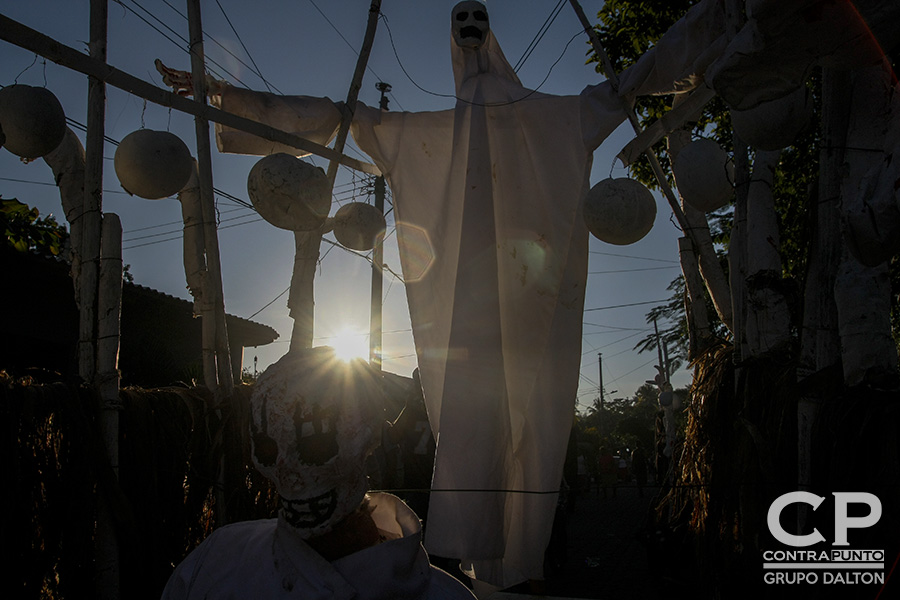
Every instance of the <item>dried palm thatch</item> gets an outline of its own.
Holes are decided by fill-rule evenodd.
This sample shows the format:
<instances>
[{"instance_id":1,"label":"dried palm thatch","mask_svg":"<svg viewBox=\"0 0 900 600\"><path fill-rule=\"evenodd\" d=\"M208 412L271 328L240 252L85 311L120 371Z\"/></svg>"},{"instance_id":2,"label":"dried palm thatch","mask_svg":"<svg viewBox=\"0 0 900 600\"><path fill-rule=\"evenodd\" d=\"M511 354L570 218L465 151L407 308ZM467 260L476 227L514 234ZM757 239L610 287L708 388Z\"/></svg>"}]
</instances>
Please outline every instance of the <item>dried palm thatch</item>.
<instances>
[{"instance_id":1,"label":"dried palm thatch","mask_svg":"<svg viewBox=\"0 0 900 600\"><path fill-rule=\"evenodd\" d=\"M100 445L94 410L99 403L91 388L60 383L37 385L5 378L0 384L0 419L4 425L0 438L10 473L0 507L0 538L12 559L4 562L6 580L13 581L16 598L78 598L94 596L93 543L97 494L111 499L122 553L122 597L157 599L173 567L217 526L228 520L241 520L273 516L276 508L274 489L250 466L247 427L249 387L239 387L229 404L213 407L213 397L205 389L171 388L146 390L131 388L121 391L119 476L117 481Z\"/></svg>"},{"instance_id":2,"label":"dried palm thatch","mask_svg":"<svg viewBox=\"0 0 900 600\"><path fill-rule=\"evenodd\" d=\"M760 542L768 505L776 497L792 488L796 461L791 442L794 438L796 405L793 363L784 356L746 362L738 368L734 365L732 346L724 342L712 345L693 362L695 373L685 438L676 451L672 485L661 498L656 508L656 523L692 561L678 565L678 572L669 574L672 579L695 591L703 590L711 597L735 597L736 588L755 589L760 577Z\"/></svg>"}]
</instances>

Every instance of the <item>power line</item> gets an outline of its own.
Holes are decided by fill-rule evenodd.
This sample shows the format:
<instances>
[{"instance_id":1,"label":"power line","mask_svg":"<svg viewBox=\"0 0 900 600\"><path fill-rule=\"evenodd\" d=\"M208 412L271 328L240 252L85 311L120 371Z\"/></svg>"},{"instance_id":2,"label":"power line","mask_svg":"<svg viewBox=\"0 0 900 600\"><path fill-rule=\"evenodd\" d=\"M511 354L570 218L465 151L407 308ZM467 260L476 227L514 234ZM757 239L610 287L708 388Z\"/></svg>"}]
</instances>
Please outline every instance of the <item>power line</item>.
<instances>
[{"instance_id":1,"label":"power line","mask_svg":"<svg viewBox=\"0 0 900 600\"><path fill-rule=\"evenodd\" d=\"M281 297L290 290L290 286L289 286L269 302L261 308L248 317L246 319L252 319L257 315L270 306Z\"/></svg>"},{"instance_id":2,"label":"power line","mask_svg":"<svg viewBox=\"0 0 900 600\"><path fill-rule=\"evenodd\" d=\"M610 380L609 383L616 381L625 377L641 369L642 369L656 361L657 359L654 357L645 363L618 377Z\"/></svg>"},{"instance_id":3,"label":"power line","mask_svg":"<svg viewBox=\"0 0 900 600\"><path fill-rule=\"evenodd\" d=\"M250 61L256 69L254 72L258 75L265 85L268 91L272 92L273 88L270 86L268 81L262 76L261 71L231 21L219 0L215 0L225 19Z\"/></svg>"},{"instance_id":4,"label":"power line","mask_svg":"<svg viewBox=\"0 0 900 600\"><path fill-rule=\"evenodd\" d=\"M636 306L654 304L658 304L663 303L668 301L668 299L663 299L663 300L640 302L616 305L612 305L603 307L588 308L584 309L584 312L598 311L603 310L613 309Z\"/></svg>"},{"instance_id":5,"label":"power line","mask_svg":"<svg viewBox=\"0 0 900 600\"><path fill-rule=\"evenodd\" d=\"M5 181L16 183L21 183L26 184L47 186L58 187L56 183L45 182L12 178L4 177L0 177L0 180ZM123 190L116 190L102 189L103 193L123 194L128 195L128 193Z\"/></svg>"},{"instance_id":6,"label":"power line","mask_svg":"<svg viewBox=\"0 0 900 600\"><path fill-rule=\"evenodd\" d=\"M359 57L359 52L347 39L343 34L313 0L308 0L309 2L339 36L350 49ZM381 77L367 64L365 69L370 72L380 81L384 81L385 80ZM389 91L388 94L396 103L399 108L403 111L403 108L393 95ZM380 17L384 17L383 12Z\"/></svg>"},{"instance_id":7,"label":"power line","mask_svg":"<svg viewBox=\"0 0 900 600\"><path fill-rule=\"evenodd\" d=\"M588 272L588 275L612 274L623 273L628 273L652 271L660 270L675 269L679 268L678 264L669 266L629 269L594 271Z\"/></svg>"},{"instance_id":8,"label":"power line","mask_svg":"<svg viewBox=\"0 0 900 600\"><path fill-rule=\"evenodd\" d=\"M535 49L558 16L564 4L565 0L560 0L545 20L541 27L527 47L523 54L517 62L513 69L517 73L527 60Z\"/></svg>"},{"instance_id":9,"label":"power line","mask_svg":"<svg viewBox=\"0 0 900 600\"><path fill-rule=\"evenodd\" d=\"M600 327L612 330L621 331L645 331L647 328L633 328L613 326L602 324L598 324L586 322L583 322L583 325L586 326Z\"/></svg>"},{"instance_id":10,"label":"power line","mask_svg":"<svg viewBox=\"0 0 900 600\"><path fill-rule=\"evenodd\" d=\"M122 0L114 0L114 1L133 14L146 24L168 40L184 51L190 54L190 42L183 36L172 28L162 20L140 4L137 0L131 0L131 2L168 30L174 35L184 42L184 46L180 43L172 38L129 6L124 4ZM246 88L250 89L248 85L218 62L207 56L206 59L207 64L206 68L217 77L224 79L223 72ZM208 63L211 63L219 68L222 72L218 72L210 67Z\"/></svg>"},{"instance_id":11,"label":"power line","mask_svg":"<svg viewBox=\"0 0 900 600\"><path fill-rule=\"evenodd\" d=\"M492 103L476 103L459 97L455 94L446 94L431 91L421 86L414 80L406 69L401 60L393 38L392 31L386 17L382 12L382 16L389 36L389 40L396 59L401 70L407 78L416 88L425 93L436 97L451 98L461 102L475 106L496 107L512 105L525 100L537 92L546 82L555 67L561 60L574 40L582 35L583 31L576 33L567 43L559 56L550 67L546 75L539 85L534 89L530 90L521 98L508 101Z\"/></svg>"},{"instance_id":12,"label":"power line","mask_svg":"<svg viewBox=\"0 0 900 600\"><path fill-rule=\"evenodd\" d=\"M269 86L277 92L282 93L280 90L264 78L259 70L248 65L239 57L215 38L205 31L203 31L204 37L214 43L220 48L261 79L265 85ZM185 20L189 20L187 16L166 0L162 0L164 4L170 8ZM247 53L252 63L254 61L247 51ZM225 19L228 20L227 14Z\"/></svg>"},{"instance_id":13,"label":"power line","mask_svg":"<svg viewBox=\"0 0 900 600\"><path fill-rule=\"evenodd\" d=\"M170 231L129 238L130 239L124 240L123 238L123 242L131 242L145 239L149 239L178 233L181 234L182 230L181 229L174 231ZM255 214L243 214L245 215L240 215L219 221L220 223L224 223L255 216ZM257 219L251 222L257 222L260 219ZM181 221L172 224L181 224ZM224 229L223 227L219 227L219 229Z\"/></svg>"},{"instance_id":14,"label":"power line","mask_svg":"<svg viewBox=\"0 0 900 600\"><path fill-rule=\"evenodd\" d=\"M598 251L590 251L590 254L593 254L632 259L659 262L673 263L678 264L679 261L668 259L664 259L647 257L628 255Z\"/></svg>"}]
</instances>

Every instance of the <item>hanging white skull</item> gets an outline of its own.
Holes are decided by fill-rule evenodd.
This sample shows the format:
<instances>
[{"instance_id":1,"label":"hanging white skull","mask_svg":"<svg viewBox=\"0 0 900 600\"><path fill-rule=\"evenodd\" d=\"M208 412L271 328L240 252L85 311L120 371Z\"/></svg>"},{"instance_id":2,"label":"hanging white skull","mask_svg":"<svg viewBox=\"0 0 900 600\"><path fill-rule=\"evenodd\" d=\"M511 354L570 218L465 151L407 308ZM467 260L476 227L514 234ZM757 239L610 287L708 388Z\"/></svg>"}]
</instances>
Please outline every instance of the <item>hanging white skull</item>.
<instances>
[{"instance_id":1,"label":"hanging white skull","mask_svg":"<svg viewBox=\"0 0 900 600\"><path fill-rule=\"evenodd\" d=\"M377 242L379 237L383 235L386 228L385 219L381 212L373 206L362 202L352 202L341 207L334 216L334 234L339 243L352 250L365 251L371 250Z\"/></svg>"},{"instance_id":2,"label":"hanging white skull","mask_svg":"<svg viewBox=\"0 0 900 600\"><path fill-rule=\"evenodd\" d=\"M608 178L593 186L586 196L582 207L583 217L590 232L601 241L617 245L627 245L639 241L652 229L656 215L656 204L649 190L637 181L625 178Z\"/></svg>"},{"instance_id":3,"label":"hanging white skull","mask_svg":"<svg viewBox=\"0 0 900 600\"><path fill-rule=\"evenodd\" d=\"M466 48L477 49L483 44L490 29L487 9L485 5L475 0L466 0L455 5L451 14L451 25L453 38L458 46Z\"/></svg>"},{"instance_id":4,"label":"hanging white skull","mask_svg":"<svg viewBox=\"0 0 900 600\"><path fill-rule=\"evenodd\" d=\"M252 458L257 469L274 483L280 496L280 517L306 539L325 533L361 505L367 490L365 459L377 444L374 433L379 430L383 402L377 377L369 365L361 360L346 362L337 359L332 348L319 347L290 352L268 368L258 379L251 397L251 420L250 425Z\"/></svg>"},{"instance_id":5,"label":"hanging white skull","mask_svg":"<svg viewBox=\"0 0 900 600\"><path fill-rule=\"evenodd\" d=\"M177 193L186 185L191 175L194 163L189 150L182 140L170 132L141 129L128 134L120 143L114 155L114 167L121 185L129 193L147 199L161 199Z\"/></svg>"},{"instance_id":6,"label":"hanging white skull","mask_svg":"<svg viewBox=\"0 0 900 600\"><path fill-rule=\"evenodd\" d=\"M331 203L330 188L326 174L320 169L291 155L283 153L277 153L262 158L253 166L248 177L247 190L254 207L267 222L279 228L295 231L309 231L321 227L330 211Z\"/></svg>"},{"instance_id":7,"label":"hanging white skull","mask_svg":"<svg viewBox=\"0 0 900 600\"><path fill-rule=\"evenodd\" d=\"M680 150L672 165L678 190L689 205L701 211L709 212L725 206L733 197L733 166L724 150L713 140L701 138L693 141Z\"/></svg>"},{"instance_id":8,"label":"hanging white skull","mask_svg":"<svg viewBox=\"0 0 900 600\"><path fill-rule=\"evenodd\" d=\"M51 152L62 142L66 129L65 115L63 109L55 95L47 89L19 84L13 84L0 89L0 118L5 136L3 144L11 152L23 158L30 159L38 158Z\"/></svg>"}]
</instances>

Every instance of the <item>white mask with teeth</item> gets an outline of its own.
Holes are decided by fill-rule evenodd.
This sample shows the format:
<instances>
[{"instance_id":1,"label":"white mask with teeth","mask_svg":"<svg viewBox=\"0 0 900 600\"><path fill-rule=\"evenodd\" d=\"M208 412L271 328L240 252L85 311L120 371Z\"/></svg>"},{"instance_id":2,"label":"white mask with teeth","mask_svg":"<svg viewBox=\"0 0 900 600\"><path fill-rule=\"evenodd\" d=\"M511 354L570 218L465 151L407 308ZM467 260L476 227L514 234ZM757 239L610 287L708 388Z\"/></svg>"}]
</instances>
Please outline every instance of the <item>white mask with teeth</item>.
<instances>
[{"instance_id":1,"label":"white mask with teeth","mask_svg":"<svg viewBox=\"0 0 900 600\"><path fill-rule=\"evenodd\" d=\"M478 49L485 41L490 30L488 14L485 4L474 0L465 0L454 7L451 14L453 37L459 47Z\"/></svg>"},{"instance_id":2,"label":"white mask with teeth","mask_svg":"<svg viewBox=\"0 0 900 600\"><path fill-rule=\"evenodd\" d=\"M373 371L362 361L344 362L337 359L331 348L320 347L291 352L272 365L259 377L251 397L251 446L253 463L261 473L275 483L281 502L280 517L305 539L324 534L362 504L367 490L365 459L374 448L382 406L380 387Z\"/></svg>"}]
</instances>

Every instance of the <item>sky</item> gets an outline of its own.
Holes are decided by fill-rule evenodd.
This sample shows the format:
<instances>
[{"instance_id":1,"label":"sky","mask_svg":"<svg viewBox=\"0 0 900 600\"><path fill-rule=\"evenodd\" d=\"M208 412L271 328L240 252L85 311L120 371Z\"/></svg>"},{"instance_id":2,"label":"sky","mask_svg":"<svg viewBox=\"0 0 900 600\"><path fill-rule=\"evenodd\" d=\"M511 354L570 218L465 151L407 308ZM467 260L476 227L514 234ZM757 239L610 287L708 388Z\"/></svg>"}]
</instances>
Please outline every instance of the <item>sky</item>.
<instances>
[{"instance_id":1,"label":"sky","mask_svg":"<svg viewBox=\"0 0 900 600\"><path fill-rule=\"evenodd\" d=\"M250 3L234 0L202 0L201 7L207 59L214 76L240 87L345 100L365 30L370 0L275 0ZM639 386L655 375L656 353L634 351L634 344L652 331L645 313L671 293L665 288L678 275L677 230L666 202L657 194L656 224L643 240L628 246L612 246L591 237L578 404L585 409L599 394L598 353L602 353L603 382L607 397L631 397ZM220 154L213 150L213 175L220 220L219 235L226 312L274 327L280 336L272 345L245 349L243 367L260 371L287 352L292 324L286 304L293 260L293 234L270 225L229 196L249 202L245 178L259 157ZM454 85L450 59L450 12L456 1L382 0L382 15L358 100L377 107L379 81L390 83L389 110L413 111L452 109ZM575 94L603 79L586 61L587 39L569 3L555 0L489 0L487 4L494 33L507 57L526 87L557 95ZM181 208L175 197L152 201L126 195L113 172L114 143L105 146L103 211L119 214L123 227L123 255L136 283L188 300L180 240ZM162 88L153 64L156 57L172 68L190 70L184 0L122 0L109 3L108 64ZM363 352L368 348L371 266L364 255L324 243L316 283L315 345L335 345L339 332L352 330ZM86 123L87 77L0 40L0 86L16 83L49 88L60 100L73 130L84 143L82 126ZM3 3L0 13L85 53L89 28L89 0L33 0ZM139 128L172 131L197 155L193 117L156 105L107 86L106 136L117 141ZM65 221L51 169L41 160L25 164L5 149L0 151L0 197L17 199ZM415 367L415 352L402 280L386 270L383 288L383 369L408 377ZM596 150L590 185L609 177L627 177L627 171L614 157L635 134L626 122ZM342 168L336 182L333 211L349 201L372 201L366 178ZM389 213L384 258L390 270L400 273L393 217ZM581 0L585 13L594 22L602 0ZM690 374L683 368L672 377L676 387L689 384ZM350 145L347 155L366 160L366 156ZM312 157L305 159L327 169L327 160Z\"/></svg>"}]
</instances>

